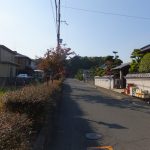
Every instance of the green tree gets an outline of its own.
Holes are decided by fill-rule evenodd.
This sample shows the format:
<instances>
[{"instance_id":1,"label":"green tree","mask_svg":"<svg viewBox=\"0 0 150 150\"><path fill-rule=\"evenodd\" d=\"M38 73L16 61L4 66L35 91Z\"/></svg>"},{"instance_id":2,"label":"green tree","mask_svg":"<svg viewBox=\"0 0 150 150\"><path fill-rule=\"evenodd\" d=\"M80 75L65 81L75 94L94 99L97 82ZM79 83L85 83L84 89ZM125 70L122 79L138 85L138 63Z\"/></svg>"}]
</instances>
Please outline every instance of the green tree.
<instances>
[{"instance_id":1,"label":"green tree","mask_svg":"<svg viewBox=\"0 0 150 150\"><path fill-rule=\"evenodd\" d=\"M91 77L98 76L103 76L104 74L105 73L103 68L99 67L92 67L90 70L90 75Z\"/></svg>"},{"instance_id":2,"label":"green tree","mask_svg":"<svg viewBox=\"0 0 150 150\"><path fill-rule=\"evenodd\" d=\"M67 59L67 68L70 75L70 76L74 77L78 72L78 76L79 74L78 70L90 70L91 77L96 76L103 76L105 73L108 74L110 73L112 68L121 64L122 62L123 61L119 59L119 56L113 57L115 56L99 57L83 57L76 55L78 56L74 56L74 57L69 59L68 61ZM100 66L102 66L107 66L104 68Z\"/></svg>"},{"instance_id":3,"label":"green tree","mask_svg":"<svg viewBox=\"0 0 150 150\"><path fill-rule=\"evenodd\" d=\"M114 56L116 57L112 56L110 56L110 55L106 57L105 60L106 67L105 70L105 74L108 75L112 74L112 68L117 67L115 66L121 65L122 61L123 62L120 58L119 60L119 56Z\"/></svg>"},{"instance_id":4,"label":"green tree","mask_svg":"<svg viewBox=\"0 0 150 150\"><path fill-rule=\"evenodd\" d=\"M98 67L102 65L103 63L104 65L105 60L104 62L105 58L104 60L105 57L83 57L76 55L78 56L74 56L74 57L69 59L68 61L67 59L67 64L68 72L73 76L77 74L78 70L83 69L81 70L87 69L85 70L90 70L92 68Z\"/></svg>"},{"instance_id":5,"label":"green tree","mask_svg":"<svg viewBox=\"0 0 150 150\"><path fill-rule=\"evenodd\" d=\"M78 69L77 75L76 73L75 78L82 81L83 79L83 70L81 68L79 71Z\"/></svg>"},{"instance_id":6,"label":"green tree","mask_svg":"<svg viewBox=\"0 0 150 150\"><path fill-rule=\"evenodd\" d=\"M133 58L131 59L138 63L140 62L142 57L143 57L143 54L141 54L141 50L139 49L134 49L132 53L130 58Z\"/></svg>"},{"instance_id":7,"label":"green tree","mask_svg":"<svg viewBox=\"0 0 150 150\"><path fill-rule=\"evenodd\" d=\"M150 53L146 53L148 54L145 54L141 60L140 64L139 65L139 72L146 73L148 73L149 72L150 74Z\"/></svg>"},{"instance_id":8,"label":"green tree","mask_svg":"<svg viewBox=\"0 0 150 150\"><path fill-rule=\"evenodd\" d=\"M143 56L143 54L141 54L141 50L139 49L134 49L132 53L130 59L131 57L132 61L130 67L129 72L133 73L138 72L140 62Z\"/></svg>"}]
</instances>

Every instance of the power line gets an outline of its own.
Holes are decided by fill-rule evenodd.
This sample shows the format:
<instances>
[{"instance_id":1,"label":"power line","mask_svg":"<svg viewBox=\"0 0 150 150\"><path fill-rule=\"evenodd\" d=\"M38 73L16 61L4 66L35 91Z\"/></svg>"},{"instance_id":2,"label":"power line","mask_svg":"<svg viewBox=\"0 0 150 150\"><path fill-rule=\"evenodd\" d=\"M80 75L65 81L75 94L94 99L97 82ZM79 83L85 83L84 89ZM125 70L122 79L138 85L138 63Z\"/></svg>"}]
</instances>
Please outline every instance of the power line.
<instances>
[{"instance_id":1,"label":"power line","mask_svg":"<svg viewBox=\"0 0 150 150\"><path fill-rule=\"evenodd\" d=\"M53 5L52 0L50 0L51 4L52 11L54 23L56 31L57 34L57 30L56 19L55 18Z\"/></svg>"},{"instance_id":2,"label":"power line","mask_svg":"<svg viewBox=\"0 0 150 150\"><path fill-rule=\"evenodd\" d=\"M55 11L56 15L55 13L56 17L56 23L58 21L57 16L58 16L57 13L58 13L57 10L58 6L57 5L57 0L55 0Z\"/></svg>"},{"instance_id":3,"label":"power line","mask_svg":"<svg viewBox=\"0 0 150 150\"><path fill-rule=\"evenodd\" d=\"M150 20L150 18L148 17L136 16L123 14L117 13L107 12L95 10L84 9L82 8L78 8L67 6L61 6L68 9L70 9L80 11L89 12L90 13L94 13L106 15L118 16L123 17L136 19L149 20Z\"/></svg>"}]
</instances>

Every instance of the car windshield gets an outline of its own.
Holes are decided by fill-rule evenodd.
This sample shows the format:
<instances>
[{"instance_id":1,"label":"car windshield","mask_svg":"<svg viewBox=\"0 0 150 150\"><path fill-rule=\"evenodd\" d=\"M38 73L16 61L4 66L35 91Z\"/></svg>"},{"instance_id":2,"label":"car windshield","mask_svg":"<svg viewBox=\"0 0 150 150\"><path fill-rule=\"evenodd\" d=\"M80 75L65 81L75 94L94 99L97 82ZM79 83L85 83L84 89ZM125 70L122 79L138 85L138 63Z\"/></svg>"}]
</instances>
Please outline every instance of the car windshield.
<instances>
[{"instance_id":1,"label":"car windshield","mask_svg":"<svg viewBox=\"0 0 150 150\"><path fill-rule=\"evenodd\" d=\"M26 74L21 74L17 75L17 77L28 77L28 75Z\"/></svg>"}]
</instances>

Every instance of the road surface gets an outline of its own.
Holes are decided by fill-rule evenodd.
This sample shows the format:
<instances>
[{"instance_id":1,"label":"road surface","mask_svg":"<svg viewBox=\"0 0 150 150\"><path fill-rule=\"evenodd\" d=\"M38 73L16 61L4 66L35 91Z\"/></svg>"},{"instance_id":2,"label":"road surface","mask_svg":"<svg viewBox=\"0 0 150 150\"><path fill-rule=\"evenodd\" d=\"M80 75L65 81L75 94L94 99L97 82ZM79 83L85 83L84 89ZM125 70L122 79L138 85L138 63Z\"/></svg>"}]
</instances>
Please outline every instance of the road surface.
<instances>
[{"instance_id":1,"label":"road surface","mask_svg":"<svg viewBox=\"0 0 150 150\"><path fill-rule=\"evenodd\" d=\"M121 95L107 90L101 89L97 89L93 86L86 83L81 82L74 79L67 79L64 84L63 99L60 108L58 117L56 121L55 134L53 137L53 140L51 144L50 143L46 145L46 150L87 150L88 147L105 145L106 146L112 146L114 150L150 150L150 107L147 105L141 105L137 102L131 103L130 98L119 96ZM90 140L86 138L87 133L96 133L102 136L99 140Z\"/></svg>"}]
</instances>

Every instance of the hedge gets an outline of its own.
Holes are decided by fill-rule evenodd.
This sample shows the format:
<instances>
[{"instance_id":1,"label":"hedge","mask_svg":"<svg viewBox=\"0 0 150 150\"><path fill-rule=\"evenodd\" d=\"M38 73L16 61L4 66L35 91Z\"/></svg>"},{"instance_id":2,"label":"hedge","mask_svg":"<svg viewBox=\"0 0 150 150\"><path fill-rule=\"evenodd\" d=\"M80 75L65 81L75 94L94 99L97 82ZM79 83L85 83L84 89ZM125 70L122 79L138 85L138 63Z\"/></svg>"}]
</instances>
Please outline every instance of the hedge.
<instances>
[{"instance_id":1,"label":"hedge","mask_svg":"<svg viewBox=\"0 0 150 150\"><path fill-rule=\"evenodd\" d=\"M0 149L10 150L19 150L17 149L25 150L29 150L32 146L33 142L31 138L38 134L38 133L46 120L47 114L50 110L52 114L55 107L57 103L56 98L55 96L60 94L58 94L61 90L61 82L57 81L56 80L53 84L49 84L49 85L44 84L33 86L28 86L16 91L8 92L1 97L1 100L4 105L3 111L1 112L0 117Z\"/></svg>"}]
</instances>

